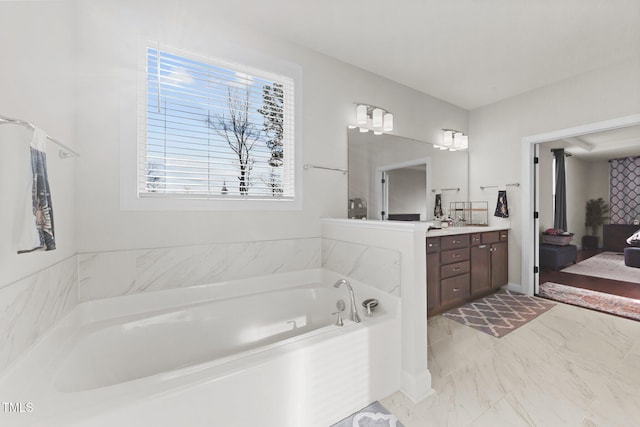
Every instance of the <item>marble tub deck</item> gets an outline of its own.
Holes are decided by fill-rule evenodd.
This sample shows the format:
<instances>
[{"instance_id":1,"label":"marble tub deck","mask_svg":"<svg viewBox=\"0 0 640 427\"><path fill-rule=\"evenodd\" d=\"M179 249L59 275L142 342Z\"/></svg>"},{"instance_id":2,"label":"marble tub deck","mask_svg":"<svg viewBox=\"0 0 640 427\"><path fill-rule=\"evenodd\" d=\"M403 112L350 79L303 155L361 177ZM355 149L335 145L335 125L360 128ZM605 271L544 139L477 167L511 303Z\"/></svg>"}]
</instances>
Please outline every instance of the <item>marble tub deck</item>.
<instances>
[{"instance_id":1,"label":"marble tub deck","mask_svg":"<svg viewBox=\"0 0 640 427\"><path fill-rule=\"evenodd\" d=\"M436 393L417 405L398 392L380 401L408 427L449 426L537 426L552 427L637 426L640 419L640 322L558 303L555 307L505 337L498 339L440 316L430 319L428 323L428 363Z\"/></svg>"}]
</instances>

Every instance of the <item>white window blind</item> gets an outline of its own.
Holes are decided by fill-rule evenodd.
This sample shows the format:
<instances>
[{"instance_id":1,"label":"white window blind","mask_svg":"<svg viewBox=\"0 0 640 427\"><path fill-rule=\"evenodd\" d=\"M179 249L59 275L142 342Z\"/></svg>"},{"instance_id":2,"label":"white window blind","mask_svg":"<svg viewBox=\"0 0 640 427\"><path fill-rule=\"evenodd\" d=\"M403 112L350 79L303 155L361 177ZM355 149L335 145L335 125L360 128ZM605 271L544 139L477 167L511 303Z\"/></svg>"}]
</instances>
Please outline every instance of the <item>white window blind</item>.
<instances>
[{"instance_id":1,"label":"white window blind","mask_svg":"<svg viewBox=\"0 0 640 427\"><path fill-rule=\"evenodd\" d=\"M295 131L294 80L289 77L218 59L214 59L159 46L145 46L145 102L139 102L138 189L138 197L275 200L293 200L295 193Z\"/></svg>"}]
</instances>

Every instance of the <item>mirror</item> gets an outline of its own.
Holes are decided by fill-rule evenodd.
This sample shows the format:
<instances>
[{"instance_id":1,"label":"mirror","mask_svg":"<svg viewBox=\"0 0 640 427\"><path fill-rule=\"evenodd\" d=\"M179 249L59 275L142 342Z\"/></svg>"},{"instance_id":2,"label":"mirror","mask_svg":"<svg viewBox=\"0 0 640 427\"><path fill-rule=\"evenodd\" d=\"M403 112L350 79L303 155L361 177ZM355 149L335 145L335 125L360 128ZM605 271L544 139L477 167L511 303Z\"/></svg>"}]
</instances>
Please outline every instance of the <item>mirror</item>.
<instances>
[{"instance_id":1,"label":"mirror","mask_svg":"<svg viewBox=\"0 0 640 427\"><path fill-rule=\"evenodd\" d=\"M387 134L375 135L371 132L362 133L357 129L348 129L348 166L349 172L348 195L348 218L384 219L414 221L429 221L434 219L434 208L439 201L444 216L448 215L451 202L468 200L468 151L456 151L440 150L429 143Z\"/></svg>"}]
</instances>

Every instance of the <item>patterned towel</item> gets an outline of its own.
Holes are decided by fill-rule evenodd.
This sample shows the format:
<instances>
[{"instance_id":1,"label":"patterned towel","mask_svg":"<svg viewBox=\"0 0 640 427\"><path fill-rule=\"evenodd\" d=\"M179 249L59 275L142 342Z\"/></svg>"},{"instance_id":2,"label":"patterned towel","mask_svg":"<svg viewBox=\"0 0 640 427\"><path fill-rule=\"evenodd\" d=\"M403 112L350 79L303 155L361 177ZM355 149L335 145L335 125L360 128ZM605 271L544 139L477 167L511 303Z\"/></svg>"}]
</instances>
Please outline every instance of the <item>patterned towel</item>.
<instances>
[{"instance_id":1,"label":"patterned towel","mask_svg":"<svg viewBox=\"0 0 640 427\"><path fill-rule=\"evenodd\" d=\"M507 218L509 217L509 214L506 190L498 190L498 197L497 204L494 216L498 217Z\"/></svg>"},{"instance_id":2,"label":"patterned towel","mask_svg":"<svg viewBox=\"0 0 640 427\"><path fill-rule=\"evenodd\" d=\"M442 205L441 194L437 193L435 196L434 213L434 217L437 218L441 217L443 214Z\"/></svg>"},{"instance_id":3,"label":"patterned towel","mask_svg":"<svg viewBox=\"0 0 640 427\"><path fill-rule=\"evenodd\" d=\"M55 250L54 223L50 189L48 179L46 160L46 148L47 136L42 130L35 128L30 146L30 157L31 165L28 178L25 185L25 194L23 222L18 239L18 253L26 253L38 250Z\"/></svg>"}]
</instances>

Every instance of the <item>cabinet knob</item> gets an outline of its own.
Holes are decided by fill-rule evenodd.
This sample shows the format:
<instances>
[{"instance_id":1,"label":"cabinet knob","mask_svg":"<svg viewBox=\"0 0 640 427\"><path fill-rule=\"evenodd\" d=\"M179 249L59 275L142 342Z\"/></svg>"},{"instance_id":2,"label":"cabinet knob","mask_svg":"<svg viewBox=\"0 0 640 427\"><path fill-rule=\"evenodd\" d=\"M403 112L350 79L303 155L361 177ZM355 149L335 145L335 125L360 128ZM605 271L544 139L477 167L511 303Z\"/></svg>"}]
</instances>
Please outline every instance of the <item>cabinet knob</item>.
<instances>
[{"instance_id":1,"label":"cabinet knob","mask_svg":"<svg viewBox=\"0 0 640 427\"><path fill-rule=\"evenodd\" d=\"M457 258L461 256L461 254L457 253L456 253L452 255L453 258Z\"/></svg>"},{"instance_id":2,"label":"cabinet knob","mask_svg":"<svg viewBox=\"0 0 640 427\"><path fill-rule=\"evenodd\" d=\"M462 242L459 240L453 240L452 243L457 244Z\"/></svg>"},{"instance_id":3,"label":"cabinet knob","mask_svg":"<svg viewBox=\"0 0 640 427\"><path fill-rule=\"evenodd\" d=\"M486 248L488 246L486 245L480 245L479 248L482 249Z\"/></svg>"},{"instance_id":4,"label":"cabinet knob","mask_svg":"<svg viewBox=\"0 0 640 427\"><path fill-rule=\"evenodd\" d=\"M453 268L454 273L455 272L460 270L462 268L458 267L454 267L456 268Z\"/></svg>"},{"instance_id":5,"label":"cabinet knob","mask_svg":"<svg viewBox=\"0 0 640 427\"><path fill-rule=\"evenodd\" d=\"M458 288L453 288L452 291L454 292L458 292L462 289Z\"/></svg>"}]
</instances>

